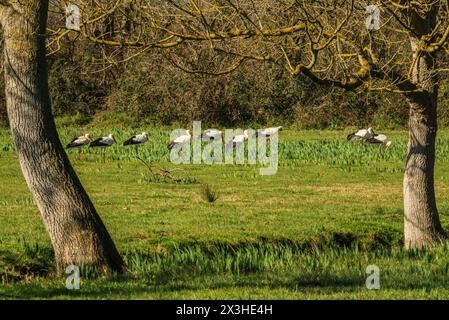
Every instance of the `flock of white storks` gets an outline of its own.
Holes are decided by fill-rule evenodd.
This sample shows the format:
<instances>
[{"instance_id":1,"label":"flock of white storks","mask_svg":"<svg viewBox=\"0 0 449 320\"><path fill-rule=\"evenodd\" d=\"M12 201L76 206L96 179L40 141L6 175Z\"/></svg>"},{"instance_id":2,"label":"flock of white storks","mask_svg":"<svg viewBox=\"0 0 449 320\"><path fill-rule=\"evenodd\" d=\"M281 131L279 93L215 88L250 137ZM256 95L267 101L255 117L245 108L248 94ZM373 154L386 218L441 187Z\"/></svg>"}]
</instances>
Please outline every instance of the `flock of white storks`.
<instances>
[{"instance_id":1,"label":"flock of white storks","mask_svg":"<svg viewBox=\"0 0 449 320\"><path fill-rule=\"evenodd\" d=\"M107 148L118 142L112 134L93 140L87 132L84 136L76 137L65 147L70 148L78 148L81 154L81 148L85 146ZM348 141L363 141L372 144L377 144L386 148L390 147L392 143L385 134L375 134L373 128L366 129L362 129L348 135L347 138ZM133 136L123 142L124 146L134 145L135 146L142 144L148 141L148 135L145 131L141 133ZM176 138L169 143L167 147L171 149L177 146L182 145L190 141L191 137L191 130L186 130L184 134ZM207 129L199 136L204 140L216 140L222 138L222 131L215 129ZM263 136L264 137L268 137L282 130L282 126L277 127L272 127L260 130L254 133L255 137ZM247 141L249 137L249 130L244 130L243 134L235 135L229 143L233 146Z\"/></svg>"}]
</instances>

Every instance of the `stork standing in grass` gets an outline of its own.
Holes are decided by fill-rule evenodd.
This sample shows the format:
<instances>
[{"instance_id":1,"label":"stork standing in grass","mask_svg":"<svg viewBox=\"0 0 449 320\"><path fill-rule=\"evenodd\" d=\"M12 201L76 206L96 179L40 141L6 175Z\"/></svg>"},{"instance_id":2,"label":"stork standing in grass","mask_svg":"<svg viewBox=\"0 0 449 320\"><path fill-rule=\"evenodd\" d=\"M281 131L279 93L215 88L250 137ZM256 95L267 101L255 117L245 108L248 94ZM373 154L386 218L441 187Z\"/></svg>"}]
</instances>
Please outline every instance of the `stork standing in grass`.
<instances>
[{"instance_id":1,"label":"stork standing in grass","mask_svg":"<svg viewBox=\"0 0 449 320\"><path fill-rule=\"evenodd\" d=\"M100 147L101 149L101 155L104 163L105 161L105 148L112 146L116 141L115 137L111 134L107 135L109 136L99 138L95 140L90 143L89 147Z\"/></svg>"},{"instance_id":2,"label":"stork standing in grass","mask_svg":"<svg viewBox=\"0 0 449 320\"><path fill-rule=\"evenodd\" d=\"M173 140L167 145L168 149L172 149L176 146L184 145L186 143L190 142L191 136L190 130L186 130L185 134L178 137Z\"/></svg>"},{"instance_id":3,"label":"stork standing in grass","mask_svg":"<svg viewBox=\"0 0 449 320\"><path fill-rule=\"evenodd\" d=\"M208 141L212 139L214 140L218 140L222 138L222 133L220 130L216 129L206 129L201 136L202 140L204 140Z\"/></svg>"},{"instance_id":4,"label":"stork standing in grass","mask_svg":"<svg viewBox=\"0 0 449 320\"><path fill-rule=\"evenodd\" d=\"M375 134L372 127L367 128L369 129L365 129L359 130L353 133L348 135L347 138L348 141L359 141L366 140L375 136Z\"/></svg>"},{"instance_id":5,"label":"stork standing in grass","mask_svg":"<svg viewBox=\"0 0 449 320\"><path fill-rule=\"evenodd\" d=\"M233 149L234 147L235 146L243 144L244 142L248 140L249 136L248 134L248 130L244 130L243 133L244 134L236 135L235 135L231 141L230 140L226 147L228 149Z\"/></svg>"},{"instance_id":6,"label":"stork standing in grass","mask_svg":"<svg viewBox=\"0 0 449 320\"><path fill-rule=\"evenodd\" d=\"M371 144L377 144L380 146L386 147L384 148L387 149L391 146L392 142L392 141L389 140L387 136L383 134L379 134L367 139L366 142L370 143Z\"/></svg>"},{"instance_id":7,"label":"stork standing in grass","mask_svg":"<svg viewBox=\"0 0 449 320\"><path fill-rule=\"evenodd\" d=\"M79 137L75 137L66 147L67 149L74 148L78 148L78 159L81 159L82 149L82 147L87 145L91 142L92 142L91 136L87 133L84 135Z\"/></svg>"},{"instance_id":8,"label":"stork standing in grass","mask_svg":"<svg viewBox=\"0 0 449 320\"><path fill-rule=\"evenodd\" d=\"M123 143L124 146L133 145L135 146L136 154L138 153L138 146L148 141L148 136L146 132L142 132L141 134L132 136L132 137L127 140Z\"/></svg>"},{"instance_id":9,"label":"stork standing in grass","mask_svg":"<svg viewBox=\"0 0 449 320\"><path fill-rule=\"evenodd\" d=\"M256 133L256 137L269 137L283 130L283 127L281 126L277 126L279 127L274 127L266 128L261 130Z\"/></svg>"}]
</instances>

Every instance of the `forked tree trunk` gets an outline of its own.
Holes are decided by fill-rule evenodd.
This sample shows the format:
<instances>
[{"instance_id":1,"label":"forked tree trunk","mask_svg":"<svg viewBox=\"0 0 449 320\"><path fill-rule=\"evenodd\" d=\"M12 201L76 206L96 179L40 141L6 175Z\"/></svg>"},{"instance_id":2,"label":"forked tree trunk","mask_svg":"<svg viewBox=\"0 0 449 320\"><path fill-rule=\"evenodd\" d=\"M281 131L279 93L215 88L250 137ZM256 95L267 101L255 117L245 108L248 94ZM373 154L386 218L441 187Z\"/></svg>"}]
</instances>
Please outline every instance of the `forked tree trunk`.
<instances>
[{"instance_id":1,"label":"forked tree trunk","mask_svg":"<svg viewBox=\"0 0 449 320\"><path fill-rule=\"evenodd\" d=\"M414 59L415 63L412 72L413 81L421 86L424 91L407 94L407 100L410 109L409 126L409 137L407 159L404 180L404 238L406 248L421 247L440 243L446 236L441 226L435 198L434 179L435 148L437 129L437 110L438 82L433 72L435 64L435 60L433 56L425 54L418 58L415 52ZM411 38L412 51L416 52L418 39Z\"/></svg>"},{"instance_id":2,"label":"forked tree trunk","mask_svg":"<svg viewBox=\"0 0 449 320\"><path fill-rule=\"evenodd\" d=\"M48 6L48 1L29 0L23 5L17 4L2 8L1 20L4 36L5 82L8 116L22 171L29 188L34 197L50 236L54 250L58 272L62 271L69 265L90 264L98 266L102 272L123 271L123 262L112 240L72 167L58 137L51 110L48 89L45 43L45 37Z\"/></svg>"}]
</instances>

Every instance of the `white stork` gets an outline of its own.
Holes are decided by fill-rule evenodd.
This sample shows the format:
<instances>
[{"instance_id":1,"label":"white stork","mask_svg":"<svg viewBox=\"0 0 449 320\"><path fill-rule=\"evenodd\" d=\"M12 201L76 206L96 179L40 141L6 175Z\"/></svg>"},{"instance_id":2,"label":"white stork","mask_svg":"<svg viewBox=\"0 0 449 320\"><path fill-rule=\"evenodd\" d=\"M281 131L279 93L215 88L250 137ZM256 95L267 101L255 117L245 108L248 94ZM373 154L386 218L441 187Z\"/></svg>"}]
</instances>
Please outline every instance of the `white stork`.
<instances>
[{"instance_id":1,"label":"white stork","mask_svg":"<svg viewBox=\"0 0 449 320\"><path fill-rule=\"evenodd\" d=\"M131 137L123 143L124 146L133 145L134 145L136 149L136 154L138 151L138 145L142 144L148 141L148 136L146 132L142 132L141 134L135 135Z\"/></svg>"},{"instance_id":2,"label":"white stork","mask_svg":"<svg viewBox=\"0 0 449 320\"><path fill-rule=\"evenodd\" d=\"M116 141L115 137L111 134L107 135L109 136L99 138L93 141L89 144L89 148L94 147L100 147L101 149L103 161L105 161L105 154L104 149L113 145Z\"/></svg>"},{"instance_id":3,"label":"white stork","mask_svg":"<svg viewBox=\"0 0 449 320\"><path fill-rule=\"evenodd\" d=\"M230 140L226 147L230 149L233 149L233 147L241 144L248 140L249 136L248 134L248 130L244 130L243 133L244 134L236 135L235 135L231 141Z\"/></svg>"},{"instance_id":4,"label":"white stork","mask_svg":"<svg viewBox=\"0 0 449 320\"><path fill-rule=\"evenodd\" d=\"M89 144L92 140L90 135L87 132L85 135L73 138L71 142L66 146L67 149L74 148L78 148L79 152L78 155L78 159L80 159L82 151L82 147Z\"/></svg>"},{"instance_id":5,"label":"white stork","mask_svg":"<svg viewBox=\"0 0 449 320\"><path fill-rule=\"evenodd\" d=\"M378 144L383 146L387 149L391 146L392 142L392 141L389 140L387 136L383 134L379 134L367 139L366 141L369 143L374 144Z\"/></svg>"},{"instance_id":6,"label":"white stork","mask_svg":"<svg viewBox=\"0 0 449 320\"><path fill-rule=\"evenodd\" d=\"M131 145L135 145L142 144L148 141L148 136L146 132L144 132L138 135L135 135L130 138L123 143L124 146Z\"/></svg>"},{"instance_id":7,"label":"white stork","mask_svg":"<svg viewBox=\"0 0 449 320\"><path fill-rule=\"evenodd\" d=\"M189 142L191 138L191 135L190 130L186 130L185 134L180 136L176 138L167 145L168 149L172 149L176 146L182 145Z\"/></svg>"},{"instance_id":8,"label":"white stork","mask_svg":"<svg viewBox=\"0 0 449 320\"><path fill-rule=\"evenodd\" d=\"M348 135L347 138L348 141L355 141L366 140L370 138L374 137L375 134L371 126L367 129L365 129L359 130L353 133Z\"/></svg>"},{"instance_id":9,"label":"white stork","mask_svg":"<svg viewBox=\"0 0 449 320\"><path fill-rule=\"evenodd\" d=\"M222 133L220 130L216 129L206 129L201 136L202 140L204 140L208 141L212 139L214 140L218 140L222 138Z\"/></svg>"},{"instance_id":10,"label":"white stork","mask_svg":"<svg viewBox=\"0 0 449 320\"><path fill-rule=\"evenodd\" d=\"M272 127L263 129L257 132L256 135L258 137L260 136L265 137L269 137L283 130L283 127L281 126L277 126L279 127Z\"/></svg>"}]
</instances>

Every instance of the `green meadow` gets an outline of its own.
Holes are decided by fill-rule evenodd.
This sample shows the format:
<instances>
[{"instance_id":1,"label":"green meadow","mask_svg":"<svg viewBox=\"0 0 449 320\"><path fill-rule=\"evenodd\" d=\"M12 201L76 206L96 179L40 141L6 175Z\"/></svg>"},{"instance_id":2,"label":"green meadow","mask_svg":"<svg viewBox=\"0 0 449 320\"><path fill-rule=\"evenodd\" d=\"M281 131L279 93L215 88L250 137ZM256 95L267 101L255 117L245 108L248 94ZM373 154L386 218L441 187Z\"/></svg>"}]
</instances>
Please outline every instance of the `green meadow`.
<instances>
[{"instance_id":1,"label":"green meadow","mask_svg":"<svg viewBox=\"0 0 449 320\"><path fill-rule=\"evenodd\" d=\"M77 150L68 150L72 163L130 269L130 274L107 277L98 277L93 269L82 268L81 290L67 290L64 278L56 277L50 241L35 204L22 176L10 133L7 129L0 130L0 298L15 299L104 299L354 299L449 298L449 245L418 251L402 251L402 182L407 136L405 131L386 132L394 143L387 151L372 145L346 142L346 135L352 131L304 131L291 128L279 134L279 167L276 175L260 176L258 165L172 165L167 150L171 128L138 128L129 130L60 127L59 132L64 145L74 136L89 132L94 138L113 132L119 143L108 149L103 163L99 150L85 149L79 160ZM449 131L440 131L437 144L436 187L441 219L444 227L449 230ZM133 134L145 131L150 133L150 141L136 151L133 147L125 148L120 143ZM369 264L380 268L380 290L368 290L365 284Z\"/></svg>"}]
</instances>

